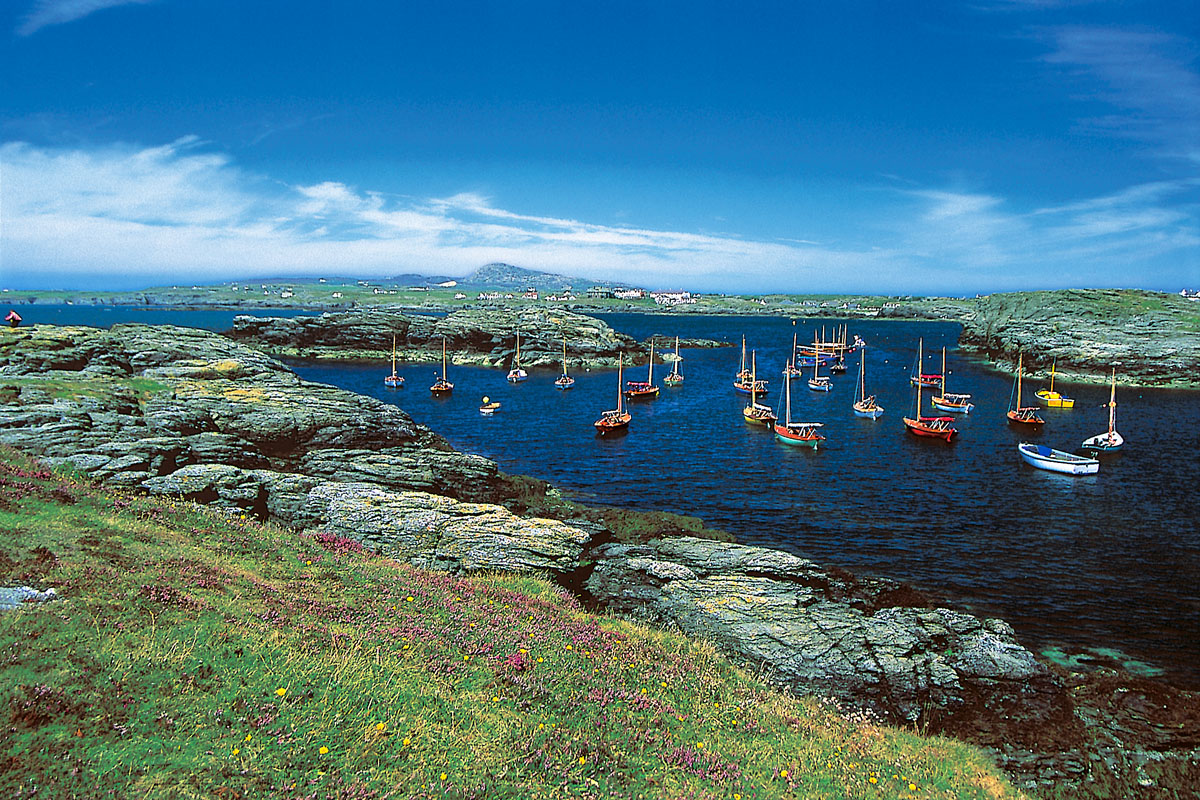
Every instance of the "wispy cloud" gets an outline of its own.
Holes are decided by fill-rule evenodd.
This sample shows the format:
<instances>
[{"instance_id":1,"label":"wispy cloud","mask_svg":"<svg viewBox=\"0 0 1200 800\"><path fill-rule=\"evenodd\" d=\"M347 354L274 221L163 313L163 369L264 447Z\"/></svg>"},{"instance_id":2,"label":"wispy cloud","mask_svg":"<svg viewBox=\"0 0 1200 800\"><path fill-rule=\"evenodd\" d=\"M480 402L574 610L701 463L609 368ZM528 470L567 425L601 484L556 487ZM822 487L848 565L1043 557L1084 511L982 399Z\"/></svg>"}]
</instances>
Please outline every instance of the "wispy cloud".
<instances>
[{"instance_id":1,"label":"wispy cloud","mask_svg":"<svg viewBox=\"0 0 1200 800\"><path fill-rule=\"evenodd\" d=\"M149 3L155 0L38 0L15 31L21 36L28 36L45 27L74 21L87 16L94 12L108 8L124 5Z\"/></svg>"},{"instance_id":2,"label":"wispy cloud","mask_svg":"<svg viewBox=\"0 0 1200 800\"><path fill-rule=\"evenodd\" d=\"M36 285L36 275L73 274L144 276L146 283L256 276L284 274L386 276L407 271L459 275L493 259L577 276L609 278L647 286L677 286L716 291L792 290L811 291L962 292L1050 285L1145 285L1152 274L1165 288L1181 282L1200 251L1195 213L1198 185L1184 181L1160 182L1055 207L1013 211L1005 199L985 193L945 189L888 190L895 203L883 214L891 224L865 218L855 222L855 245L806 241L802 225L791 238L764 241L723 234L608 225L507 210L475 192L413 200L333 181L289 186L241 169L226 154L210 152L193 137L157 147L44 148L14 141L0 146L5 178L0 185L0 220L6 238L0 264L6 277L24 272L23 284ZM1161 257L1169 266L1155 273Z\"/></svg>"},{"instance_id":3,"label":"wispy cloud","mask_svg":"<svg viewBox=\"0 0 1200 800\"><path fill-rule=\"evenodd\" d=\"M1104 130L1138 138L1161 146L1166 154L1200 163L1200 73L1196 69L1197 51L1196 43L1180 37L1156 31L1082 26L1069 26L1042 31L1055 48L1043 58L1047 63L1061 65L1092 81L1093 98L1113 106L1119 113L1089 119L1087 124Z\"/></svg>"}]
</instances>

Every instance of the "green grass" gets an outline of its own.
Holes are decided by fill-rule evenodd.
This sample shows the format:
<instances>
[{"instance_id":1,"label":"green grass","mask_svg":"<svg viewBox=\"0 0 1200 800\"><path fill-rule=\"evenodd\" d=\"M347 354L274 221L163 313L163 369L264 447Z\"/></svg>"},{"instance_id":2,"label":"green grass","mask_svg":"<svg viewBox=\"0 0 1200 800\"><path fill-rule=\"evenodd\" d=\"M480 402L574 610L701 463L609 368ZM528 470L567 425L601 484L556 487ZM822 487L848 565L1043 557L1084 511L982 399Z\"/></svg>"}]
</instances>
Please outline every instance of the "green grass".
<instances>
[{"instance_id":1,"label":"green grass","mask_svg":"<svg viewBox=\"0 0 1200 800\"><path fill-rule=\"evenodd\" d=\"M708 646L618 619L588 615L569 594L540 578L500 575L465 578L417 570L369 554L350 541L295 533L183 503L111 493L44 469L10 451L0 451L0 571L2 585L56 586L64 599L0 614L0 714L5 714L0 796L157 798L592 797L746 798L1019 797L984 755L967 745L847 718L827 704L783 696L740 671Z\"/></svg>"}]
</instances>

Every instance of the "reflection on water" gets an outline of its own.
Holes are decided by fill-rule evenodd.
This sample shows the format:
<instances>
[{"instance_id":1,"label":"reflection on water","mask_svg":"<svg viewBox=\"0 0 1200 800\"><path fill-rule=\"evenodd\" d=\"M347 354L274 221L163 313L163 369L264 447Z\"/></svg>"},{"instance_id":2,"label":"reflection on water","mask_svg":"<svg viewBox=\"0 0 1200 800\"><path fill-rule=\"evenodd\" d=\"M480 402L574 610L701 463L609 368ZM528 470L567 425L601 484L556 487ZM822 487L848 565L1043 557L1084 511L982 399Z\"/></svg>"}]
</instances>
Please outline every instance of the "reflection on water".
<instances>
[{"instance_id":1,"label":"reflection on water","mask_svg":"<svg viewBox=\"0 0 1200 800\"><path fill-rule=\"evenodd\" d=\"M435 400L427 393L431 365L406 365L407 389L384 389L385 365L301 365L300 375L392 401L463 449L493 458L507 471L535 475L588 502L693 513L749 543L779 547L857 572L898 578L1011 622L1031 647L1114 648L1166 671L1173 682L1200 688L1200 533L1194 500L1200 472L1195 424L1200 418L1200 393L1118 388L1118 425L1129 443L1125 452L1104 458L1099 475L1075 478L1036 470L1021 462L1015 445L1027 439L1069 451L1107 427L1106 386L1063 385L1077 400L1075 409L1046 409L1044 431L1015 430L1005 420L1012 380L948 352L953 390L972 393L977 408L956 420L961 435L951 444L906 435L900 419L913 405L908 379L919 336L924 337L928 371L939 371L942 344L954 348L959 327L950 323L851 322L851 332L867 339L867 391L876 393L887 414L875 421L854 417L851 410L858 355L830 393L809 392L802 381L793 385L793 420L824 422L827 439L817 451L779 445L765 428L750 427L740 415L747 398L731 391L739 348L684 351L684 386L662 389L660 399L630 405L633 420L626 436L596 437L591 422L615 401L616 372L579 372L574 391L555 391L556 370L533 370L527 383L507 384L502 371L451 366L454 396ZM618 330L640 338L655 333L748 342L757 351L760 376L771 380L767 402L778 407L783 366L794 328L787 319L613 315L606 317ZM485 394L504 405L493 419L480 417L477 402ZM799 341L810 340L822 323L799 320ZM1029 381L1027 404L1040 381Z\"/></svg>"}]
</instances>

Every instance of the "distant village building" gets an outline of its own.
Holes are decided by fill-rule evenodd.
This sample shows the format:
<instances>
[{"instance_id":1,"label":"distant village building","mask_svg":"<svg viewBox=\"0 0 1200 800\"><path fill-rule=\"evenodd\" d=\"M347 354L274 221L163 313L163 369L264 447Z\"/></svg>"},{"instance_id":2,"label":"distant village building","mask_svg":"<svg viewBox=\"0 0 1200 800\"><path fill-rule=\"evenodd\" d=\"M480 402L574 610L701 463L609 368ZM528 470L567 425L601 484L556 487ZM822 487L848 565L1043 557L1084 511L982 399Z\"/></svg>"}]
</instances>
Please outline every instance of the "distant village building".
<instances>
[{"instance_id":1,"label":"distant village building","mask_svg":"<svg viewBox=\"0 0 1200 800\"><path fill-rule=\"evenodd\" d=\"M455 301L456 300L461 300L466 298L465 294L461 292L457 292L454 296Z\"/></svg>"},{"instance_id":2,"label":"distant village building","mask_svg":"<svg viewBox=\"0 0 1200 800\"><path fill-rule=\"evenodd\" d=\"M684 291L676 292L651 292L650 296L657 305L670 306L685 304L692 304L696 303L696 299L690 292Z\"/></svg>"},{"instance_id":3,"label":"distant village building","mask_svg":"<svg viewBox=\"0 0 1200 800\"><path fill-rule=\"evenodd\" d=\"M613 289L601 286L593 286L586 291L586 297L594 299L613 299L615 296Z\"/></svg>"},{"instance_id":4,"label":"distant village building","mask_svg":"<svg viewBox=\"0 0 1200 800\"><path fill-rule=\"evenodd\" d=\"M326 283L326 279L324 278L319 278L319 283L324 284Z\"/></svg>"},{"instance_id":5,"label":"distant village building","mask_svg":"<svg viewBox=\"0 0 1200 800\"><path fill-rule=\"evenodd\" d=\"M502 299L502 294L499 292L481 292L477 295L477 299L482 301L489 300L498 300Z\"/></svg>"},{"instance_id":6,"label":"distant village building","mask_svg":"<svg viewBox=\"0 0 1200 800\"><path fill-rule=\"evenodd\" d=\"M1200 289L1190 290L1185 288L1180 291L1181 296L1190 301L1200 301Z\"/></svg>"},{"instance_id":7,"label":"distant village building","mask_svg":"<svg viewBox=\"0 0 1200 800\"><path fill-rule=\"evenodd\" d=\"M290 298L294 296L293 292L289 290L284 290L286 291L281 292L281 298Z\"/></svg>"},{"instance_id":8,"label":"distant village building","mask_svg":"<svg viewBox=\"0 0 1200 800\"><path fill-rule=\"evenodd\" d=\"M525 292L522 294L522 298L528 300L539 300L539 294L537 290L533 288L527 288Z\"/></svg>"},{"instance_id":9,"label":"distant village building","mask_svg":"<svg viewBox=\"0 0 1200 800\"><path fill-rule=\"evenodd\" d=\"M645 296L645 290L634 288L618 288L614 290L614 296L619 299L623 299L627 300L634 299L643 299Z\"/></svg>"},{"instance_id":10,"label":"distant village building","mask_svg":"<svg viewBox=\"0 0 1200 800\"><path fill-rule=\"evenodd\" d=\"M331 296L333 297L331 298L339 299L343 297L343 293L341 292L333 292Z\"/></svg>"}]
</instances>

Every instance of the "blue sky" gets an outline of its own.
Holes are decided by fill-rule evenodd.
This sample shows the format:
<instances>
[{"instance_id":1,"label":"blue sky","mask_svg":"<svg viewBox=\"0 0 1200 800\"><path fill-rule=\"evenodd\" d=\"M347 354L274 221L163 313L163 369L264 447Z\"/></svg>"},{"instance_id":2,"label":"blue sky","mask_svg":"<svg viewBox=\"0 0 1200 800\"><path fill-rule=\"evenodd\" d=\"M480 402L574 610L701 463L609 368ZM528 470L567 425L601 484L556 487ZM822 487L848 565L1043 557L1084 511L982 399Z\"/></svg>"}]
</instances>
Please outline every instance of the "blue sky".
<instances>
[{"instance_id":1,"label":"blue sky","mask_svg":"<svg viewBox=\"0 0 1200 800\"><path fill-rule=\"evenodd\" d=\"M1127 286L1171 290L1200 284L1200 3L1024 0L930 3L581 3L577 2L433 3L182 0L10 0L0 16L0 285L15 287L118 288L280 275L380 277L409 272L460 276L490 261L649 286L712 291L864 292L952 294L1076 286Z\"/></svg>"}]
</instances>

